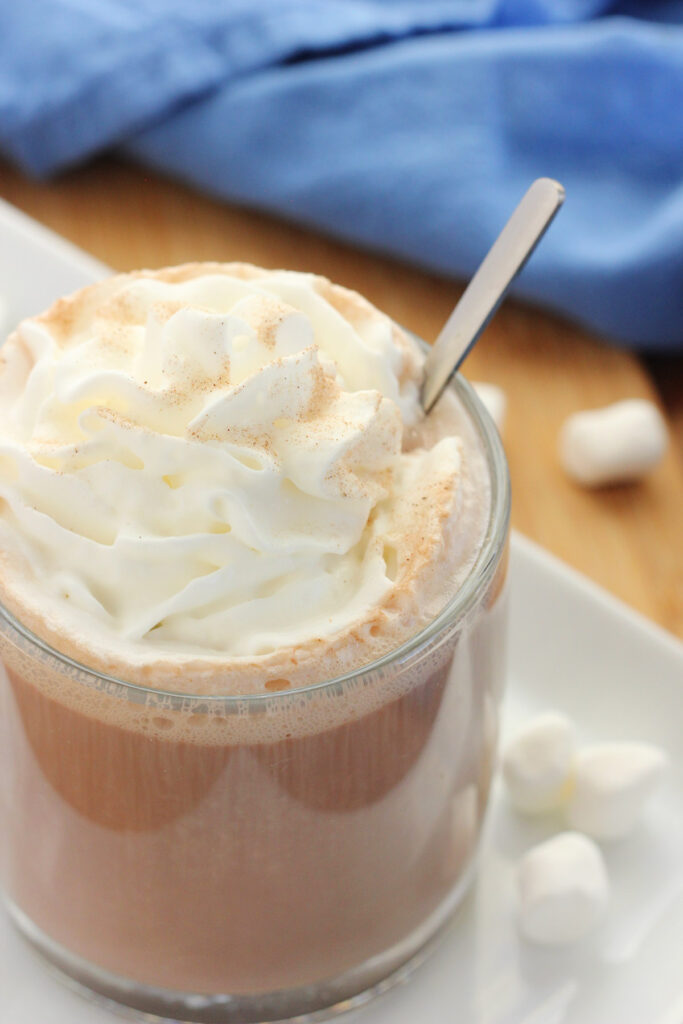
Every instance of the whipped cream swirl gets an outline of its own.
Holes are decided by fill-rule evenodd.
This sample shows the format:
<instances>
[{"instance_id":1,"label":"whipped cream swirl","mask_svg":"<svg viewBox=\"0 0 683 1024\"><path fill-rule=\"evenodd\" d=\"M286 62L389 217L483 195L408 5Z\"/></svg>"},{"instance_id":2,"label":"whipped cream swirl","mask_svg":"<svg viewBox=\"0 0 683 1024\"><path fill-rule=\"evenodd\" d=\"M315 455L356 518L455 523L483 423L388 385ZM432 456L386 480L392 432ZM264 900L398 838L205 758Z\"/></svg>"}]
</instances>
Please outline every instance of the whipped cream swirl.
<instances>
[{"instance_id":1,"label":"whipped cream swirl","mask_svg":"<svg viewBox=\"0 0 683 1024\"><path fill-rule=\"evenodd\" d=\"M19 328L4 347L0 389L0 532L6 592L13 578L25 601L33 582L35 603L63 629L145 648L252 658L338 634L369 618L394 590L412 551L401 554L416 503L446 486L450 513L456 498L461 453L458 440L447 436L429 450L402 451L404 430L417 420L420 355L390 321L357 297L310 275L213 265L204 268L122 276L84 290Z\"/></svg>"}]
</instances>

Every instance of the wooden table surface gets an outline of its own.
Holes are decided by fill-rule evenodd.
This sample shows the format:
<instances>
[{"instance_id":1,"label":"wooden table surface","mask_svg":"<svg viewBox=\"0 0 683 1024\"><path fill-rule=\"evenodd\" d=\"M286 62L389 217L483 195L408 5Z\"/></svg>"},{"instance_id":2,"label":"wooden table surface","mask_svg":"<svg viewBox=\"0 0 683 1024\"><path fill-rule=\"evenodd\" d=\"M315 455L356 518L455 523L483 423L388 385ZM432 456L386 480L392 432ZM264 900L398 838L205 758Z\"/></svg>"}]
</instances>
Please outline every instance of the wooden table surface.
<instances>
[{"instance_id":1,"label":"wooden table surface","mask_svg":"<svg viewBox=\"0 0 683 1024\"><path fill-rule=\"evenodd\" d=\"M508 415L504 435L513 485L513 525L661 625L683 637L683 380L679 361L671 359L659 363L654 374L636 356L607 346L597 338L562 320L510 301L500 311L466 364L469 378L499 383L508 394ZM312 270L360 291L397 320L429 340L435 337L457 298L461 287L444 279L328 239L261 214L220 204L187 188L109 158L70 173L50 184L34 183L0 164L0 196L119 270L160 266L194 260L243 260L270 267ZM672 444L662 465L643 483L590 492L577 487L563 475L556 457L557 434L565 417L573 411L639 395L659 400L671 426Z\"/></svg>"}]
</instances>

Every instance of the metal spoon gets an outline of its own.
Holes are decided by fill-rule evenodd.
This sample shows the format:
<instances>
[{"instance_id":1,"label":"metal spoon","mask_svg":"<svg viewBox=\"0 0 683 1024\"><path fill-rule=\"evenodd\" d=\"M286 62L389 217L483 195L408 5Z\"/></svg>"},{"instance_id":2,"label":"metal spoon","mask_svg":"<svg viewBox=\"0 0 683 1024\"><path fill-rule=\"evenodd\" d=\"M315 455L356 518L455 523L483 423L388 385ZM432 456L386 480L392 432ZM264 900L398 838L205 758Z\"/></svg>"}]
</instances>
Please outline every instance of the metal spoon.
<instances>
[{"instance_id":1,"label":"metal spoon","mask_svg":"<svg viewBox=\"0 0 683 1024\"><path fill-rule=\"evenodd\" d=\"M494 314L512 282L522 269L564 201L565 191L561 184L549 178L538 178L530 187L514 211L468 285L433 345L426 359L421 394L421 403L425 413L429 412L450 379L465 359Z\"/></svg>"}]
</instances>

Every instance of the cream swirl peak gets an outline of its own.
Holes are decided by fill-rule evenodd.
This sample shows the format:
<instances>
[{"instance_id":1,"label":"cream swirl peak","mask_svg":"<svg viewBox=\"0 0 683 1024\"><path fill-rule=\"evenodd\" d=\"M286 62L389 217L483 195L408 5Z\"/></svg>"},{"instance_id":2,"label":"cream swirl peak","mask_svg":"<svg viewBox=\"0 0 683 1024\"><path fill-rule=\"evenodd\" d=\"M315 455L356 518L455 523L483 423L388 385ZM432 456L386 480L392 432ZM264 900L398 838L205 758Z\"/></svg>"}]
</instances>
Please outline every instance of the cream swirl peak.
<instances>
[{"instance_id":1,"label":"cream swirl peak","mask_svg":"<svg viewBox=\"0 0 683 1024\"><path fill-rule=\"evenodd\" d=\"M6 344L0 381L0 537L3 554L2 597L21 619L59 648L98 668L114 666L131 677L154 662L240 662L258 667L262 684L285 657L294 666L333 650L337 664L367 660L424 623L458 566L473 556L480 524L463 471L463 443L452 435L406 452L404 435L418 423L421 355L408 338L361 297L308 274L262 271L239 264L206 264L115 277L62 300L40 317L24 322ZM367 640L365 652L344 650L348 639L353 647Z\"/></svg>"}]
</instances>

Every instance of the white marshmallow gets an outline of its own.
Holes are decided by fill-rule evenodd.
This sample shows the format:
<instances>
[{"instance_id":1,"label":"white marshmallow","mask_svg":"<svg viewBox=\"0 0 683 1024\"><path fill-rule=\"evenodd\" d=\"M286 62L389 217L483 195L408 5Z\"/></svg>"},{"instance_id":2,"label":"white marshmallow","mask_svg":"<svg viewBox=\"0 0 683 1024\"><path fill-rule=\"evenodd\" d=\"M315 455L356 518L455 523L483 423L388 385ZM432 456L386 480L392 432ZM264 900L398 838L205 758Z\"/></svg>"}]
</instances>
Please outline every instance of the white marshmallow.
<instances>
[{"instance_id":1,"label":"white marshmallow","mask_svg":"<svg viewBox=\"0 0 683 1024\"><path fill-rule=\"evenodd\" d=\"M499 432L502 433L504 427L507 404L507 397L504 391L496 385L484 382L473 382L472 386L493 420Z\"/></svg>"},{"instance_id":2,"label":"white marshmallow","mask_svg":"<svg viewBox=\"0 0 683 1024\"><path fill-rule=\"evenodd\" d=\"M561 430L559 442L559 453L562 466L570 477L587 487L636 480L653 468L661 459L667 449L668 437L667 428L658 409L652 402L642 399L629 399L600 409L579 412L568 417Z\"/></svg>"},{"instance_id":3,"label":"white marshmallow","mask_svg":"<svg viewBox=\"0 0 683 1024\"><path fill-rule=\"evenodd\" d=\"M567 809L567 817L571 826L596 838L605 840L621 838L634 829L646 803L660 782L667 759L659 748L643 743L617 742L595 745L580 751L577 758L575 787Z\"/></svg>"},{"instance_id":4,"label":"white marshmallow","mask_svg":"<svg viewBox=\"0 0 683 1024\"><path fill-rule=\"evenodd\" d=\"M575 731L572 722L564 715L557 712L547 712L532 719L508 744L504 751L502 761L502 772L510 800L518 811L529 814L536 814L555 809L565 802L569 795L573 774L576 746Z\"/></svg>"},{"instance_id":5,"label":"white marshmallow","mask_svg":"<svg viewBox=\"0 0 683 1024\"><path fill-rule=\"evenodd\" d=\"M591 839L576 832L564 832L532 848L522 857L517 870L517 881L519 898L518 915L519 928L523 935L531 941L546 945L558 945L576 941L594 929L605 911L609 897L609 882L601 851Z\"/></svg>"}]
</instances>

